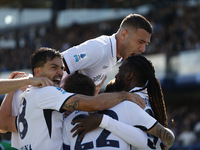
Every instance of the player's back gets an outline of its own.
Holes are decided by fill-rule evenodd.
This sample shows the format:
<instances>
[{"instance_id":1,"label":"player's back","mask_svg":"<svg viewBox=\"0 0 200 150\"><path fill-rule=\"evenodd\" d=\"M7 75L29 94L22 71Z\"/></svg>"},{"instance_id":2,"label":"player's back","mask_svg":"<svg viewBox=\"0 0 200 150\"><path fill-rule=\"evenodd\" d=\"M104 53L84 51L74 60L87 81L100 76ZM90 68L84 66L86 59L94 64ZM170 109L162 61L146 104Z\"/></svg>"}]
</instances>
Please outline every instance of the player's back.
<instances>
[{"instance_id":1,"label":"player's back","mask_svg":"<svg viewBox=\"0 0 200 150\"><path fill-rule=\"evenodd\" d=\"M62 147L61 129L63 117L63 115L59 112L48 109L44 109L40 107L38 101L43 101L44 99L38 95L41 95L38 93L43 93L47 92L56 87L47 87L43 88L31 87L25 92L21 95L22 100L21 103L20 110L17 122L18 127L19 137L20 149L28 149L26 150L35 149L53 149L51 150L57 149L61 149ZM48 97L46 94L46 98Z\"/></svg>"},{"instance_id":2,"label":"player's back","mask_svg":"<svg viewBox=\"0 0 200 150\"><path fill-rule=\"evenodd\" d=\"M77 149L81 148L86 149L108 150L117 149L126 150L130 149L130 145L121 139L105 129L99 128L96 129L86 134L81 143L78 140L78 135L74 138L72 138L72 133L69 131L75 126L70 122L78 117L83 117L87 115L89 113L85 112L78 112L76 113L74 112L64 120L64 124L63 129L64 130L63 135L65 144L70 146L71 149ZM130 125L138 125L142 126L143 124L143 120L142 120L140 115L134 115L137 114L137 110L139 109L141 110L138 105L129 101L125 101L110 109L100 112L101 113L105 114L115 119ZM119 132L124 132L120 130L119 130ZM143 111L142 109L143 113L147 113Z\"/></svg>"},{"instance_id":3,"label":"player's back","mask_svg":"<svg viewBox=\"0 0 200 150\"><path fill-rule=\"evenodd\" d=\"M67 50L62 53L69 69L71 74L78 70L79 70L79 72L91 78L95 83L97 86L102 81L107 73L109 73L116 64L117 59L116 58L116 43L115 36L113 35L111 36L101 36L97 38L89 40L79 45L73 47Z\"/></svg>"},{"instance_id":4,"label":"player's back","mask_svg":"<svg viewBox=\"0 0 200 150\"><path fill-rule=\"evenodd\" d=\"M78 140L79 135L74 138L72 138L72 133L70 133L70 130L75 126L70 122L74 119L81 117L87 116L89 114L86 112L77 112L79 113L74 113L67 117L65 121L64 122L64 128L65 132L63 132L64 140L64 141L66 145L70 145L70 148L71 150L86 149L107 150L111 150L118 149L126 150L130 149L130 146L125 142L118 137L106 130L101 128L98 128L94 130L91 132L87 133L81 142L81 144ZM110 113L114 113L112 115L116 116L114 115L116 114L111 111L107 111ZM67 133L66 135L66 131L67 129ZM67 143L66 141L67 138Z\"/></svg>"}]
</instances>

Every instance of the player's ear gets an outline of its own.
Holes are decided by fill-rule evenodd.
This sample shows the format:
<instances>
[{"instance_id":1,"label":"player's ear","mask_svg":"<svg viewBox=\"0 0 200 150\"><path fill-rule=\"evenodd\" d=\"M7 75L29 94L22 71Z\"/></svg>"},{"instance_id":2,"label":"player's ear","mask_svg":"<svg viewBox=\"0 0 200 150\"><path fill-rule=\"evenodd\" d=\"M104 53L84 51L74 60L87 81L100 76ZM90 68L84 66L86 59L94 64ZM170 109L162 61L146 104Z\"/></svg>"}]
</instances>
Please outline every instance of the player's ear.
<instances>
[{"instance_id":1,"label":"player's ear","mask_svg":"<svg viewBox=\"0 0 200 150\"><path fill-rule=\"evenodd\" d=\"M129 82L130 81L134 78L134 76L133 72L127 72L126 78Z\"/></svg>"},{"instance_id":2,"label":"player's ear","mask_svg":"<svg viewBox=\"0 0 200 150\"><path fill-rule=\"evenodd\" d=\"M41 75L41 68L39 67L35 68L34 69L34 75L37 77Z\"/></svg>"},{"instance_id":3,"label":"player's ear","mask_svg":"<svg viewBox=\"0 0 200 150\"><path fill-rule=\"evenodd\" d=\"M126 40L126 39L128 35L127 30L126 29L122 29L122 31L120 33L120 37L122 41Z\"/></svg>"}]
</instances>

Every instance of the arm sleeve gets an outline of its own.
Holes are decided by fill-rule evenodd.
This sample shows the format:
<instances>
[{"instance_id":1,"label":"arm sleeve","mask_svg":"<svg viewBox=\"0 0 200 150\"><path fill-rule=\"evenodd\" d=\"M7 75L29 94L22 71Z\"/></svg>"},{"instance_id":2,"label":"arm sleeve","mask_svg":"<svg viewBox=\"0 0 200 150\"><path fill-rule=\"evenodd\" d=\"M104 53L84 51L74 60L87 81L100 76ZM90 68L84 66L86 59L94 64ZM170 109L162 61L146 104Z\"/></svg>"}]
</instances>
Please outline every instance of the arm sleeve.
<instances>
[{"instance_id":1,"label":"arm sleeve","mask_svg":"<svg viewBox=\"0 0 200 150\"><path fill-rule=\"evenodd\" d=\"M50 109L54 110L61 111L61 108L66 101L72 96L74 95L74 93L70 93L65 91L64 89L58 87L50 86L46 86L48 87L40 88L42 89L37 92L36 104L39 108L46 109Z\"/></svg>"},{"instance_id":2,"label":"arm sleeve","mask_svg":"<svg viewBox=\"0 0 200 150\"><path fill-rule=\"evenodd\" d=\"M109 131L119 137L125 141L129 144L134 146L135 147L140 148L144 148L147 143L147 134L143 131L137 128L121 122L114 119L106 115L104 115L101 123L99 127L107 129Z\"/></svg>"},{"instance_id":3,"label":"arm sleeve","mask_svg":"<svg viewBox=\"0 0 200 150\"><path fill-rule=\"evenodd\" d=\"M127 100L124 104L125 109L126 113L127 117L128 116L130 124L143 130L146 131L152 128L157 122L157 120L151 116L140 107L136 104L132 102L128 101Z\"/></svg>"},{"instance_id":4,"label":"arm sleeve","mask_svg":"<svg viewBox=\"0 0 200 150\"><path fill-rule=\"evenodd\" d=\"M93 40L89 40L77 46L75 46L63 52L62 54L68 66L70 73L71 74L78 70L90 69L94 64L98 63L99 60L101 60L104 54L104 51L102 47Z\"/></svg>"},{"instance_id":5,"label":"arm sleeve","mask_svg":"<svg viewBox=\"0 0 200 150\"><path fill-rule=\"evenodd\" d=\"M135 147L139 148L143 148L146 147L147 143L147 134L138 128L132 126L137 126L142 127L148 130L149 129L153 127L157 121L138 106L137 104L130 102L126 101L128 102L123 103L124 105L124 110L127 112L125 113L128 117L129 119L129 124L126 124L122 122L116 120L106 115L104 115L101 123L99 127L104 128L108 130L119 137Z\"/></svg>"}]
</instances>

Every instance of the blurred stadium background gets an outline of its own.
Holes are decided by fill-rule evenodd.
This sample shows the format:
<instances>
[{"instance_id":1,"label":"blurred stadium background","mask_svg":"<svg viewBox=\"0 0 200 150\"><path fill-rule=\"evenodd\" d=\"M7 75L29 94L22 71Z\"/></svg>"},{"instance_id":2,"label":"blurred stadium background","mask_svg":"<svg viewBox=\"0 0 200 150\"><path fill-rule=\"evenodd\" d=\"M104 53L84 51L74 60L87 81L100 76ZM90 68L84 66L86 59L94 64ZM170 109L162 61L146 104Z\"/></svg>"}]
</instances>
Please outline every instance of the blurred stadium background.
<instances>
[{"instance_id":1,"label":"blurred stadium background","mask_svg":"<svg viewBox=\"0 0 200 150\"><path fill-rule=\"evenodd\" d=\"M87 40L103 34L110 35L116 32L122 19L130 13L138 13L143 15L152 23L154 30L151 41L144 55L150 59L154 65L156 70L156 74L162 85L166 103L169 122L169 126L173 131L176 136L176 140L171 150L200 150L200 58L200 33L199 29L200 25L200 0L108 0L36 0L32 1L28 0L0 0L0 78L7 78L12 71L17 70L21 70L31 74L29 60L31 55L38 47L45 46L54 48L62 51L68 48L81 43ZM114 77L117 70L117 66L109 76L105 83L106 84ZM4 95L0 95L0 101L3 99Z\"/></svg>"}]
</instances>

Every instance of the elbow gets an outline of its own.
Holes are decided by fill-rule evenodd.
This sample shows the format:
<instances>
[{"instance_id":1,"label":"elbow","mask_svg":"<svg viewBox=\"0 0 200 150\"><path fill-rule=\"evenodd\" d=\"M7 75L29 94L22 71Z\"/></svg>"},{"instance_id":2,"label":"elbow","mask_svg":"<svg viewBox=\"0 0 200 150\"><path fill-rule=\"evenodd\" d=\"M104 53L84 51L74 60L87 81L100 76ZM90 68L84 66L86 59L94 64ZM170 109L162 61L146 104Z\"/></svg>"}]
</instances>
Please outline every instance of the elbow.
<instances>
[{"instance_id":1,"label":"elbow","mask_svg":"<svg viewBox=\"0 0 200 150\"><path fill-rule=\"evenodd\" d=\"M173 144L175 140L175 136L172 131L171 131L167 133L166 139L167 139L164 144L165 145L170 148Z\"/></svg>"},{"instance_id":2,"label":"elbow","mask_svg":"<svg viewBox=\"0 0 200 150\"><path fill-rule=\"evenodd\" d=\"M0 133L3 134L7 133L8 131L1 129L0 128Z\"/></svg>"},{"instance_id":3,"label":"elbow","mask_svg":"<svg viewBox=\"0 0 200 150\"><path fill-rule=\"evenodd\" d=\"M2 133L3 134L8 132L7 128L6 127L3 122L4 122L3 119L0 119L1 120L0 125L0 133Z\"/></svg>"},{"instance_id":4,"label":"elbow","mask_svg":"<svg viewBox=\"0 0 200 150\"><path fill-rule=\"evenodd\" d=\"M171 147L173 144L175 140L175 137L173 133L172 133L170 137L170 139L168 143L169 146Z\"/></svg>"}]
</instances>

